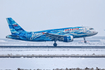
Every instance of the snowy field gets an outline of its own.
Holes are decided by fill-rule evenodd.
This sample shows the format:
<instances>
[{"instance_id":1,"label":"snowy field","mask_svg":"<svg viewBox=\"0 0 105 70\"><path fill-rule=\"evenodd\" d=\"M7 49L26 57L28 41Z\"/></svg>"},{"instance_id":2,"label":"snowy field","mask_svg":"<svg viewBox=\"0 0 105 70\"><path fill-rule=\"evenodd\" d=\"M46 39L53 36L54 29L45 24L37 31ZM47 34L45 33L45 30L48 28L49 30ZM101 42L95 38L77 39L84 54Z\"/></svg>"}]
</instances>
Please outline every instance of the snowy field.
<instances>
[{"instance_id":1,"label":"snowy field","mask_svg":"<svg viewBox=\"0 0 105 70\"><path fill-rule=\"evenodd\" d=\"M76 67L83 68L87 68L85 67L93 68L91 67L96 68L97 67L101 68L105 68L105 58L85 58L87 59L83 58L82 59L80 58L3 58L5 59L1 58L0 59L0 69L4 69L2 70L9 69L16 70L17 68L30 69L39 69L37 68L42 69L47 69L51 70L55 68L78 68Z\"/></svg>"},{"instance_id":2,"label":"snowy field","mask_svg":"<svg viewBox=\"0 0 105 70\"><path fill-rule=\"evenodd\" d=\"M76 67L83 68L87 68L85 67L94 68L98 67L101 68L105 68L105 58L0 58L0 69L4 70L7 69L16 70L17 68L30 69L48 69L50 70L58 68L78 68ZM92 53L96 54L100 54L98 55L105 54L105 49L81 49L71 48L73 49L69 48L0 48L0 54L13 54L11 55L20 54L40 54L38 55L43 54L94 54Z\"/></svg>"},{"instance_id":3,"label":"snowy field","mask_svg":"<svg viewBox=\"0 0 105 70\"><path fill-rule=\"evenodd\" d=\"M16 70L17 68L30 69L48 69L50 70L58 68L78 68L76 67L83 68L87 68L85 67L93 68L91 67L95 68L97 67L101 68L105 68L105 58L0 58L0 70L10 69L12 70ZM89 55L93 54L100 55L105 55L105 48L4 48L0 47L0 55L10 54L14 55L19 54L35 54L40 55L40 54L44 55L49 54L74 54L72 55L78 54L82 54L80 55L84 54ZM19 46L17 45L24 46L52 46L53 42L39 42L41 43L35 42L28 42L15 40L5 39L0 39L0 46L9 46L7 45L14 46ZM58 44L58 46L105 46L105 39L101 38L103 39L93 39L95 40L88 39L88 43L86 44L84 44L82 40L75 40L74 42L66 43L61 42L57 42Z\"/></svg>"}]
</instances>

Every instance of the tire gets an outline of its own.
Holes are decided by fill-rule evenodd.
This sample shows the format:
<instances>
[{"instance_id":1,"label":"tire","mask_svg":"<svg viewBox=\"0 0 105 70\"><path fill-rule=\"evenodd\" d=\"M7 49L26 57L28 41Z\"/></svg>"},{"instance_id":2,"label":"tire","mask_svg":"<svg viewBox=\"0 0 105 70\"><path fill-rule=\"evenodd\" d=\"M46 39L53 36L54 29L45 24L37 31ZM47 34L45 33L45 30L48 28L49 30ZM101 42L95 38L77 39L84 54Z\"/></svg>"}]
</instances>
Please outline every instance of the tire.
<instances>
[{"instance_id":1,"label":"tire","mask_svg":"<svg viewBox=\"0 0 105 70\"><path fill-rule=\"evenodd\" d=\"M84 43L87 43L87 41L84 41Z\"/></svg>"},{"instance_id":2,"label":"tire","mask_svg":"<svg viewBox=\"0 0 105 70\"><path fill-rule=\"evenodd\" d=\"M54 43L53 46L56 47L57 45L57 43Z\"/></svg>"}]
</instances>

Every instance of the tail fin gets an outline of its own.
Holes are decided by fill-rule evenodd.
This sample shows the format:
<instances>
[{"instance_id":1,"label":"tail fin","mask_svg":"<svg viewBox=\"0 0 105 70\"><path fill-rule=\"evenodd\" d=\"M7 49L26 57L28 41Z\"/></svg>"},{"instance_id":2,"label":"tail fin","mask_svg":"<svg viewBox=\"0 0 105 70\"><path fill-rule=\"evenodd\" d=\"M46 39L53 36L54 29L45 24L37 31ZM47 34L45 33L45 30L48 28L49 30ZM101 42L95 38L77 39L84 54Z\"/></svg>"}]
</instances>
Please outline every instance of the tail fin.
<instances>
[{"instance_id":1,"label":"tail fin","mask_svg":"<svg viewBox=\"0 0 105 70\"><path fill-rule=\"evenodd\" d=\"M25 32L25 30L18 25L12 18L6 18L10 29L12 35L17 35L22 32Z\"/></svg>"}]
</instances>

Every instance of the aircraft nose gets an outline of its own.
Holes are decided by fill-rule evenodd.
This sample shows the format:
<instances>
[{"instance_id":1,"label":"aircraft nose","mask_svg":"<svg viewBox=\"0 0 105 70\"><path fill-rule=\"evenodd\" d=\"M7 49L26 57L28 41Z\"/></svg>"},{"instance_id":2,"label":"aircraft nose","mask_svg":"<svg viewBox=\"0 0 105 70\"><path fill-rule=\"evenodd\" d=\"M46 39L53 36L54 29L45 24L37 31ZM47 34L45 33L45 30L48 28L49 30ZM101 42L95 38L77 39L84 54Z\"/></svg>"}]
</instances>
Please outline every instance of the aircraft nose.
<instances>
[{"instance_id":1,"label":"aircraft nose","mask_svg":"<svg viewBox=\"0 0 105 70\"><path fill-rule=\"evenodd\" d=\"M94 31L95 36L97 34L99 33L96 31Z\"/></svg>"},{"instance_id":2,"label":"aircraft nose","mask_svg":"<svg viewBox=\"0 0 105 70\"><path fill-rule=\"evenodd\" d=\"M98 32L95 33L98 34Z\"/></svg>"}]
</instances>

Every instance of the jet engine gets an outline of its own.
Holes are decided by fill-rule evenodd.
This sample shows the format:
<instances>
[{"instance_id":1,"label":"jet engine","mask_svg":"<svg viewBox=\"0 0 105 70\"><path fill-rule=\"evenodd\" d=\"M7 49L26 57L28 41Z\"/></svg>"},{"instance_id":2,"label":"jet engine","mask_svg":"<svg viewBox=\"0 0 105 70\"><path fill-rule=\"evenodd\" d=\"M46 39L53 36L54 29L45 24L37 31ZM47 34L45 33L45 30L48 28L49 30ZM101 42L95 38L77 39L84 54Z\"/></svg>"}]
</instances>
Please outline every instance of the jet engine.
<instances>
[{"instance_id":1,"label":"jet engine","mask_svg":"<svg viewBox=\"0 0 105 70\"><path fill-rule=\"evenodd\" d=\"M65 36L63 41L66 42L72 42L73 40L73 36Z\"/></svg>"}]
</instances>

